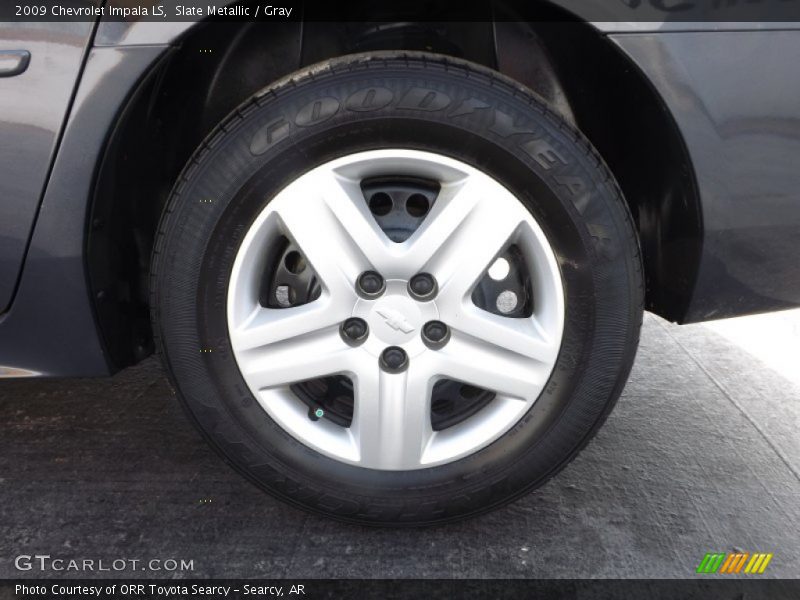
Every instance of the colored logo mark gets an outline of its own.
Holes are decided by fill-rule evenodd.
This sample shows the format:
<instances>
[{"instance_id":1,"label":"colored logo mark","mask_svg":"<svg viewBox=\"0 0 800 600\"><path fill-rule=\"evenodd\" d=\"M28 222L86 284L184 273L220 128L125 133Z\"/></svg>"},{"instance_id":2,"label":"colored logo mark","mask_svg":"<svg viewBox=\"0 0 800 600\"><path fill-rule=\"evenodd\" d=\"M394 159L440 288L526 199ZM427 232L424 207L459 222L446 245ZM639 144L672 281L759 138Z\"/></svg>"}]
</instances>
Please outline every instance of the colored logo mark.
<instances>
[{"instance_id":1,"label":"colored logo mark","mask_svg":"<svg viewBox=\"0 0 800 600\"><path fill-rule=\"evenodd\" d=\"M737 574L741 573L750 574L762 574L773 557L773 553L707 553L697 567L696 572L706 574Z\"/></svg>"}]
</instances>

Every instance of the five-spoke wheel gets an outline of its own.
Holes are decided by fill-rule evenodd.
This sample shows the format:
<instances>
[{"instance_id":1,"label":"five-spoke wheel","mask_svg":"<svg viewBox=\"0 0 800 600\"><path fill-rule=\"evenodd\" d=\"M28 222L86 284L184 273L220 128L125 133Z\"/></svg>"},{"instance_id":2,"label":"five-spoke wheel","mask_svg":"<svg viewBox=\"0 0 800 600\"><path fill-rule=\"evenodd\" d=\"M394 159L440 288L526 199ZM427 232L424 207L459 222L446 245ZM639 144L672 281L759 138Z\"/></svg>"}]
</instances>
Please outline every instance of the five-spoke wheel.
<instances>
[{"instance_id":1,"label":"five-spoke wheel","mask_svg":"<svg viewBox=\"0 0 800 600\"><path fill-rule=\"evenodd\" d=\"M564 311L563 292L555 256L542 230L524 206L496 180L464 163L428 152L388 149L349 155L321 165L295 180L272 200L254 222L241 245L231 276L228 297L228 318L232 348L246 383L266 411L299 441L337 460L375 469L402 470L416 469L455 460L478 450L508 430L536 401L553 368L560 345ZM418 178L435 184L439 191L421 223L402 243L390 239L371 211L362 183L376 179ZM264 305L258 292L277 237L288 239L322 288L318 297L303 304L274 308ZM505 274L510 270L503 256L511 247L521 255L530 297L530 313L520 317L504 316L476 305L472 292L497 261L503 261ZM291 387L302 382L339 375L349 378L353 391L352 421L347 428L327 419L309 420L307 407ZM473 414L450 427L433 430L432 395L436 383L443 380L457 381L490 392L494 399Z\"/></svg>"}]
</instances>

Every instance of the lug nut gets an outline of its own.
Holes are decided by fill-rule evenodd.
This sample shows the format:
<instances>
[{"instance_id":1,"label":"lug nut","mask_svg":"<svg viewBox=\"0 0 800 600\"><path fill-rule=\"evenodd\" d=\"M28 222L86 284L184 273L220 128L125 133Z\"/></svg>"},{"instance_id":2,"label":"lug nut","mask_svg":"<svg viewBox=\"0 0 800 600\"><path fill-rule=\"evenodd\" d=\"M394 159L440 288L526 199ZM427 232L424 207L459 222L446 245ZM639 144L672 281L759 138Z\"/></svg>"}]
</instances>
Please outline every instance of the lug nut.
<instances>
[{"instance_id":1,"label":"lug nut","mask_svg":"<svg viewBox=\"0 0 800 600\"><path fill-rule=\"evenodd\" d=\"M385 282L382 276L378 273L374 271L366 271L360 275L357 281L358 291L360 294L366 298L375 298L381 295L385 289Z\"/></svg>"},{"instance_id":2,"label":"lug nut","mask_svg":"<svg viewBox=\"0 0 800 600\"><path fill-rule=\"evenodd\" d=\"M443 322L434 320L426 323L422 329L422 338L424 343L431 349L438 349L444 346L448 341L450 337L450 331L448 326Z\"/></svg>"},{"instance_id":3,"label":"lug nut","mask_svg":"<svg viewBox=\"0 0 800 600\"><path fill-rule=\"evenodd\" d=\"M363 319L356 317L351 317L342 322L340 329L340 333L343 339L349 344L354 346L362 343L366 340L369 331L367 323Z\"/></svg>"},{"instance_id":4,"label":"lug nut","mask_svg":"<svg viewBox=\"0 0 800 600\"><path fill-rule=\"evenodd\" d=\"M381 355L380 360L380 364L383 369L390 373L399 373L405 370L408 366L408 357L406 353L402 348L396 346L392 346L386 348Z\"/></svg>"},{"instance_id":5,"label":"lug nut","mask_svg":"<svg viewBox=\"0 0 800 600\"><path fill-rule=\"evenodd\" d=\"M408 283L408 290L411 295L418 300L426 301L431 299L437 294L437 283L434 277L428 273L420 273L413 276Z\"/></svg>"}]
</instances>

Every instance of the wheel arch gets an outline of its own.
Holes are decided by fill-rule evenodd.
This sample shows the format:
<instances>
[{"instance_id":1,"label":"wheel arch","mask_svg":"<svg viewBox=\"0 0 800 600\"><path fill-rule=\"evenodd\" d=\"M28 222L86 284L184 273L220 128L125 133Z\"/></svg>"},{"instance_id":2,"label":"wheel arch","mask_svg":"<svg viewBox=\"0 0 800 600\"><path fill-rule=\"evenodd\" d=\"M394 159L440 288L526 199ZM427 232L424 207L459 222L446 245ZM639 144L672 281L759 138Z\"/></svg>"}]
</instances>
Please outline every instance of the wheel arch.
<instances>
[{"instance_id":1,"label":"wheel arch","mask_svg":"<svg viewBox=\"0 0 800 600\"><path fill-rule=\"evenodd\" d=\"M165 56L140 83L122 110L115 129L110 133L91 203L87 231L87 273L101 333L112 365L119 368L138 362L153 350L148 318L148 279L150 256L157 224L172 185L193 151L217 122L253 93L300 67L344 54L375 49L425 50L464 58L498 70L531 88L586 134L615 174L634 215L643 249L648 309L671 320L681 321L690 300L699 261L703 222L691 162L677 125L646 77L595 27L559 13L548 13L558 24L505 22L444 24L416 23L374 26L328 23L284 24L252 23L213 24L202 22L175 31Z\"/></svg>"}]
</instances>

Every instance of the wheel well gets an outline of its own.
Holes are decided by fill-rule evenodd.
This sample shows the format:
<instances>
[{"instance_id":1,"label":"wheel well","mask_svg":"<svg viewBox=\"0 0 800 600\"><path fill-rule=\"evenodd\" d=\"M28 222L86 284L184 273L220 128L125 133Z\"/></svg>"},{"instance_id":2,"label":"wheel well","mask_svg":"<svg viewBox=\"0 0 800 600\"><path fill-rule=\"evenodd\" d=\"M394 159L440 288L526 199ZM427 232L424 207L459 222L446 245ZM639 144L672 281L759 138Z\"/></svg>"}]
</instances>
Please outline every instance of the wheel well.
<instances>
[{"instance_id":1,"label":"wheel well","mask_svg":"<svg viewBox=\"0 0 800 600\"><path fill-rule=\"evenodd\" d=\"M562 14L548 13L560 22L432 23L347 24L325 23L203 23L190 30L134 91L109 140L92 201L87 247L87 267L100 328L112 363L120 368L137 362L153 351L148 302L149 261L158 221L174 181L196 147L221 119L257 90L305 65L348 53L390 49L421 50L460 57L498 70L530 87L585 133L608 164L620 184L637 224L644 257L647 309L679 322L688 306L699 260L702 226L692 166L675 122L647 80L611 42L586 23L568 22Z\"/></svg>"}]
</instances>

